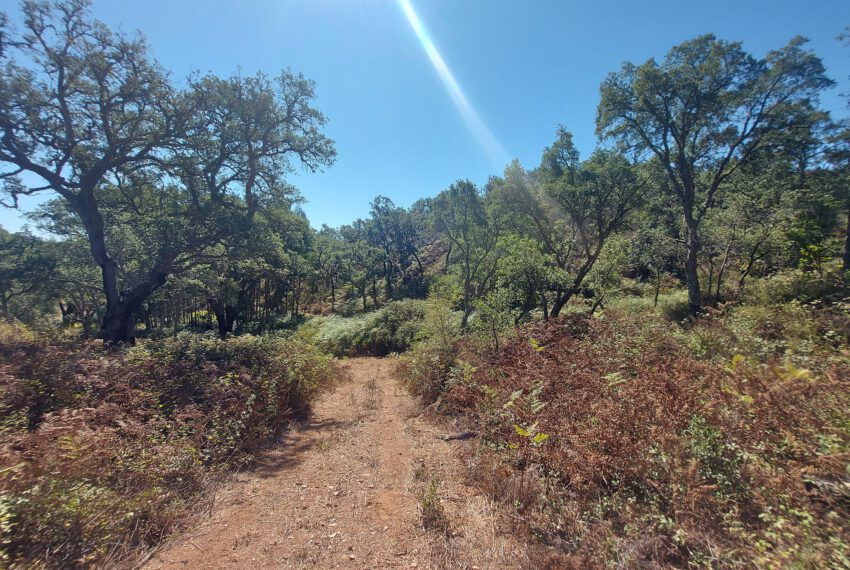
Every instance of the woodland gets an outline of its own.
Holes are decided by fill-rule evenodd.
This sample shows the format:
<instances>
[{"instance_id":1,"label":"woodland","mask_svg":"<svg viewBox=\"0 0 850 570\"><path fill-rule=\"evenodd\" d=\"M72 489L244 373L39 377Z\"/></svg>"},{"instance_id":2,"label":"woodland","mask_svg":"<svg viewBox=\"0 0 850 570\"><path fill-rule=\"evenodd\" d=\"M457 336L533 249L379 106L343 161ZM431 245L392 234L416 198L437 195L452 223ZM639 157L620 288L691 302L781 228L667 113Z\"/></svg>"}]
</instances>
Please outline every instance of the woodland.
<instances>
[{"instance_id":1,"label":"woodland","mask_svg":"<svg viewBox=\"0 0 850 570\"><path fill-rule=\"evenodd\" d=\"M0 18L0 172L3 206L16 208L23 197L44 196L21 232L0 231L0 568L131 567L138 553L184 527L193 504L218 480L247 465L292 423L309 416L314 398L345 377L339 362L362 355L393 358L399 382L439 421L462 421L475 435L468 479L509 515L513 532L538 552L534 568L647 567L850 568L850 125L823 110L818 97L835 85L819 57L800 36L760 58L736 43L705 34L670 48L663 59L624 63L602 82L596 115L597 149L582 157L567 125L552 125L553 138L533 166L513 161L481 186L462 179L404 208L384 196L374 197L368 218L315 230L300 207L305 197L288 181L296 168L316 172L332 167L336 156L311 80L291 70L225 77L198 74L179 82L154 60L144 38L112 30L92 17L87 0L21 3L23 27ZM434 532L441 514L422 505L422 524Z\"/></svg>"}]
</instances>

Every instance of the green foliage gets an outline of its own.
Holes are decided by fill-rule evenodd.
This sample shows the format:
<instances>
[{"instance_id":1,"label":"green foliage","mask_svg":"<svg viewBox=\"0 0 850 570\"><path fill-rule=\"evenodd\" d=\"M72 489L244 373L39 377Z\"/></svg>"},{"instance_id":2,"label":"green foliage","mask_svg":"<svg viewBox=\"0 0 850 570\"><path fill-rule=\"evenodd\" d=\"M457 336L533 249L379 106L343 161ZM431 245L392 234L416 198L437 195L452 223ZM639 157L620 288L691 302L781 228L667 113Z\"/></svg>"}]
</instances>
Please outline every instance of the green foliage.
<instances>
[{"instance_id":1,"label":"green foliage","mask_svg":"<svg viewBox=\"0 0 850 570\"><path fill-rule=\"evenodd\" d=\"M658 303L658 312L662 315L665 320L672 322L682 322L690 317L691 315L686 292L681 290L667 295L661 296Z\"/></svg>"},{"instance_id":2,"label":"green foliage","mask_svg":"<svg viewBox=\"0 0 850 570\"><path fill-rule=\"evenodd\" d=\"M491 202L486 195L482 195L478 188L468 180L460 180L433 198L433 222L445 245L450 248L453 273L458 280L461 292L460 301L462 313L461 328L465 331L476 300L481 298L494 287L495 277L502 251L498 246L503 227L501 218L493 214Z\"/></svg>"},{"instance_id":3,"label":"green foliage","mask_svg":"<svg viewBox=\"0 0 850 570\"><path fill-rule=\"evenodd\" d=\"M451 305L444 299L434 295L426 303L426 319L418 341L400 361L399 372L410 392L428 402L434 402L452 381L455 368L465 369L464 363L457 360L457 345L460 333L461 315L451 310Z\"/></svg>"},{"instance_id":4,"label":"green foliage","mask_svg":"<svg viewBox=\"0 0 850 570\"><path fill-rule=\"evenodd\" d=\"M597 133L604 137L615 139L625 148L637 151L663 170L663 189L678 202L683 220L687 259L685 266L691 308L695 313L702 305L702 295L698 269L701 251L700 228L713 208L723 204L736 172L770 154L778 145L787 153L784 158L772 157L778 163L784 160L806 163L816 152L824 115L816 106L820 92L834 83L826 75L821 59L805 48L806 39L795 37L785 46L759 60L747 53L739 42L728 42L707 34L674 46L662 61L651 59L640 65L625 61L620 71L609 74L601 85L601 99L597 111Z\"/></svg>"},{"instance_id":5,"label":"green foliage","mask_svg":"<svg viewBox=\"0 0 850 570\"><path fill-rule=\"evenodd\" d=\"M720 496L730 499L741 499L746 497L746 484L741 469L741 458L738 448L725 437L721 431L709 425L704 417L694 415L684 433L689 439L691 455L699 461L701 474L709 481L717 485Z\"/></svg>"},{"instance_id":6,"label":"green foliage","mask_svg":"<svg viewBox=\"0 0 850 570\"><path fill-rule=\"evenodd\" d=\"M494 353L498 354L500 347L501 337L509 333L514 324L514 317L510 309L511 293L507 288L498 288L489 293L481 299L477 300L474 304L476 310L472 328L489 346Z\"/></svg>"},{"instance_id":7,"label":"green foliage","mask_svg":"<svg viewBox=\"0 0 850 570\"><path fill-rule=\"evenodd\" d=\"M416 300L394 301L379 310L354 317L331 316L314 318L307 322L297 334L302 338L308 339L323 351L338 356L375 355L384 355L395 352L403 352L409 348L419 333L425 317L425 302Z\"/></svg>"},{"instance_id":8,"label":"green foliage","mask_svg":"<svg viewBox=\"0 0 850 570\"><path fill-rule=\"evenodd\" d=\"M780 304L795 300L805 302L813 301L822 297L832 289L833 285L840 277L833 275L824 275L816 272L790 268L785 269L765 278L754 281L745 293L744 299L750 304L766 306Z\"/></svg>"}]
</instances>

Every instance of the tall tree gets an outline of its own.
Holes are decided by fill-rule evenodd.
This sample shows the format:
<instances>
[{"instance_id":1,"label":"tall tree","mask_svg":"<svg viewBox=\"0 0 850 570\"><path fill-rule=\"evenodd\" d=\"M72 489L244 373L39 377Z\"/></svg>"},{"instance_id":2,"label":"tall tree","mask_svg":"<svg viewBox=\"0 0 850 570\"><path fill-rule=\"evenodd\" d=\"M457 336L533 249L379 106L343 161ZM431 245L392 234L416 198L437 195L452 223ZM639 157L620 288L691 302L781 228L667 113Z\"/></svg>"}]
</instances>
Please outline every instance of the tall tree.
<instances>
[{"instance_id":1,"label":"tall tree","mask_svg":"<svg viewBox=\"0 0 850 570\"><path fill-rule=\"evenodd\" d=\"M459 269L462 295L461 306L463 312L461 324L461 329L466 330L469 318L473 310L475 301L483 297L494 285L500 254L498 244L501 233L501 225L496 217L490 215L484 198L472 182L465 180L453 184L434 199L433 212L436 227L444 239L451 244L455 259Z\"/></svg>"},{"instance_id":2,"label":"tall tree","mask_svg":"<svg viewBox=\"0 0 850 570\"><path fill-rule=\"evenodd\" d=\"M160 67L150 59L144 40L113 33L102 24L88 19L88 3L83 0L64 2L26 2L22 4L26 33L16 38L8 28L2 30L3 44L0 48L0 162L12 167L0 175L5 181L5 189L16 206L18 196L50 191L59 194L77 215L86 231L92 256L101 269L108 310L103 326L105 337L118 341L127 339L127 314L136 299L145 296L159 285L162 277L155 273L122 295L118 280L118 266L107 249L105 227L97 189L121 172L141 168L178 139L187 111ZM42 181L33 186L24 187L17 175L27 173Z\"/></svg>"},{"instance_id":3,"label":"tall tree","mask_svg":"<svg viewBox=\"0 0 850 570\"><path fill-rule=\"evenodd\" d=\"M405 209L398 207L388 197L378 196L371 203L370 218L367 224L369 241L375 247L383 251L383 269L386 295L388 299L394 298L405 291L396 291L396 281L403 285L408 282L411 276L411 267L415 265L415 270L420 275L425 273L417 251L418 228L412 217Z\"/></svg>"},{"instance_id":4,"label":"tall tree","mask_svg":"<svg viewBox=\"0 0 850 570\"><path fill-rule=\"evenodd\" d=\"M343 241L338 231L324 224L316 236L312 253L313 261L319 278L330 288L331 296L331 313L336 310L336 295L344 269Z\"/></svg>"},{"instance_id":5,"label":"tall tree","mask_svg":"<svg viewBox=\"0 0 850 570\"><path fill-rule=\"evenodd\" d=\"M745 52L740 43L718 40L712 35L705 35L672 48L661 65L652 59L639 66L626 62L620 71L609 75L601 86L601 99L597 113L597 134L618 139L626 148L657 157L681 206L686 235L687 252L685 270L690 308L694 314L700 311L702 299L698 273L699 233L700 225L733 173L772 142L772 133L799 128L800 119L811 115L800 110L814 108L820 91L834 83L826 77L821 60L804 48L805 40L797 37L783 48L759 60Z\"/></svg>"},{"instance_id":6,"label":"tall tree","mask_svg":"<svg viewBox=\"0 0 850 570\"><path fill-rule=\"evenodd\" d=\"M574 247L577 241L577 231L551 197L547 195L539 181L539 174L534 176L525 171L518 161L514 161L506 168L502 178L493 178L490 183L490 193L497 212L507 228L517 235L524 236L538 243L542 249L543 259L550 268L543 273L548 277L543 287L552 291L552 301L558 304L569 288L569 269L572 262ZM547 156L554 161L546 167L552 167L552 177L559 176L555 170L568 165L574 181L578 165L578 153L572 145L571 134L561 128L557 142L552 147L555 151ZM544 312L548 318L549 299L544 290L539 296Z\"/></svg>"},{"instance_id":7,"label":"tall tree","mask_svg":"<svg viewBox=\"0 0 850 570\"><path fill-rule=\"evenodd\" d=\"M6 319L31 315L39 309L44 309L46 303L37 303L35 299L39 293L50 294L49 285L56 272L57 259L51 250L50 244L26 232L10 233L0 227L0 316ZM24 301L17 310L13 307L13 303L19 300Z\"/></svg>"},{"instance_id":8,"label":"tall tree","mask_svg":"<svg viewBox=\"0 0 850 570\"><path fill-rule=\"evenodd\" d=\"M287 157L295 154L309 169L332 162L333 144L318 131L325 118L311 106L313 84L286 72L273 84L263 76L225 80L209 77L194 83L189 92L179 92L170 83L164 71L150 58L145 40L116 33L89 17L87 0L69 0L65 2L23 2L25 34L17 38L4 22L0 37L0 162L10 167L0 175L14 206L19 196L54 191L77 216L85 231L91 253L101 272L106 305L100 334L113 344L133 339L133 314L152 293L164 284L169 274L191 266L197 253L248 223L264 197L282 189L281 175L290 167ZM154 237L157 246L131 280L114 256L124 222L133 225L132 233L143 238ZM41 182L23 185L21 173Z\"/></svg>"},{"instance_id":9,"label":"tall tree","mask_svg":"<svg viewBox=\"0 0 850 570\"><path fill-rule=\"evenodd\" d=\"M831 175L833 189L840 203L846 211L846 215L844 227L844 243L842 253L842 271L845 282L850 282L850 122L845 122L832 135L827 156L833 167Z\"/></svg>"},{"instance_id":10,"label":"tall tree","mask_svg":"<svg viewBox=\"0 0 850 570\"><path fill-rule=\"evenodd\" d=\"M562 210L575 230L577 238L572 257L571 279L567 288L553 303L551 315L557 316L569 300L581 290L583 282L599 258L608 239L625 225L628 214L639 204L647 186L647 180L639 176L635 168L624 156L612 151L598 150L587 160L581 163L577 173L565 168L552 168L555 163L549 156L554 147L544 152L543 164L539 172L546 192Z\"/></svg>"}]
</instances>

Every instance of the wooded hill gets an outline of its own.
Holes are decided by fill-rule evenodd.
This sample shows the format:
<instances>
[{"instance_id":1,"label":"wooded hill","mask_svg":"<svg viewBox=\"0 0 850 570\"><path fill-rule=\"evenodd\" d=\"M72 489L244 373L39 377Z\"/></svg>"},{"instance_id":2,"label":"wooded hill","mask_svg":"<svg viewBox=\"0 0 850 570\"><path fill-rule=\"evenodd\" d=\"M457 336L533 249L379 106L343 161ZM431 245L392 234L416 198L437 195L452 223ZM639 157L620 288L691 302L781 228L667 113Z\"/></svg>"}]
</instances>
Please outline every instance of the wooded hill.
<instances>
[{"instance_id":1,"label":"wooded hill","mask_svg":"<svg viewBox=\"0 0 850 570\"><path fill-rule=\"evenodd\" d=\"M304 198L287 180L296 167L316 171L332 166L336 154L310 80L288 69L272 75L196 75L179 82L154 60L144 39L111 30L91 17L87 0L22 3L22 29L0 18L0 158L4 205L15 207L24 195L48 198L27 215L32 231L0 232L0 450L0 566L67 567L124 563L174 529L211 480L248 460L297 416L307 415L316 393L342 375L330 357L408 352L399 363L403 381L432 411L465 421L477 438L469 479L511 514L515 532L537 548L539 567L647 566L847 567L850 370L850 125L822 109L818 97L835 84L802 37L757 58L738 43L704 35L673 47L663 59L624 64L602 81L597 113L598 148L581 157L568 126L551 125L555 137L533 166L513 161L481 187L462 179L405 209L383 195L373 199L369 216L338 228L313 229L299 206Z\"/></svg>"}]
</instances>

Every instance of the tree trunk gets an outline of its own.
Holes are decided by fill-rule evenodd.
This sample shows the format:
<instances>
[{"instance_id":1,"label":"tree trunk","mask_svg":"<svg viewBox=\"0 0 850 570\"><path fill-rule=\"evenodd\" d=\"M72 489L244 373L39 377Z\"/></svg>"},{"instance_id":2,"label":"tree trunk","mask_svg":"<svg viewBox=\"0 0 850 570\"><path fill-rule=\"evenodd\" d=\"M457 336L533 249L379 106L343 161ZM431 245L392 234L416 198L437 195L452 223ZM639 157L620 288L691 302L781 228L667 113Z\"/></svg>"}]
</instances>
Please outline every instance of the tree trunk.
<instances>
[{"instance_id":1,"label":"tree trunk","mask_svg":"<svg viewBox=\"0 0 850 570\"><path fill-rule=\"evenodd\" d=\"M388 301L392 299L394 294L393 287L393 276L394 270L393 264L389 262L385 262L385 284L386 298Z\"/></svg>"},{"instance_id":2,"label":"tree trunk","mask_svg":"<svg viewBox=\"0 0 850 570\"><path fill-rule=\"evenodd\" d=\"M845 241L842 259L843 260L842 267L843 274L846 281L848 272L850 272L850 207L848 207L847 223L845 231Z\"/></svg>"},{"instance_id":3,"label":"tree trunk","mask_svg":"<svg viewBox=\"0 0 850 570\"><path fill-rule=\"evenodd\" d=\"M657 308L658 304L660 290L661 280L661 274L659 270L656 270L655 275L655 279L654 302L654 308Z\"/></svg>"},{"instance_id":4,"label":"tree trunk","mask_svg":"<svg viewBox=\"0 0 850 570\"><path fill-rule=\"evenodd\" d=\"M135 312L148 297L165 282L167 274L162 268L164 264L157 264L144 281L123 294L119 291L118 264L109 254L106 248L103 218L99 212L94 194L94 185L82 189L71 204L78 215L86 231L92 256L95 262L101 269L103 289L106 299L106 309L101 326L100 335L106 343L113 345L135 341L133 316Z\"/></svg>"},{"instance_id":5,"label":"tree trunk","mask_svg":"<svg viewBox=\"0 0 850 570\"><path fill-rule=\"evenodd\" d=\"M599 307L603 307L604 310L603 300L604 298L604 294L601 294L603 295L599 295L595 300L594 303L591 308L589 315L593 316L595 312Z\"/></svg>"},{"instance_id":6,"label":"tree trunk","mask_svg":"<svg viewBox=\"0 0 850 570\"><path fill-rule=\"evenodd\" d=\"M465 273L464 286L464 293L462 303L463 314L461 324L461 331L466 332L468 324L468 319L472 312L472 305L471 301L472 293L472 279L468 261L467 261Z\"/></svg>"},{"instance_id":7,"label":"tree trunk","mask_svg":"<svg viewBox=\"0 0 850 570\"><path fill-rule=\"evenodd\" d=\"M758 250L764 240L759 240L752 249L749 255L747 264L744 270L741 274L738 281L738 286L739 296L743 291L745 281L749 274L750 274L755 263L759 259Z\"/></svg>"},{"instance_id":8,"label":"tree trunk","mask_svg":"<svg viewBox=\"0 0 850 570\"><path fill-rule=\"evenodd\" d=\"M120 303L108 305L101 326L101 334L105 342L114 345L125 343L134 343L135 339L133 314L135 310L124 304Z\"/></svg>"},{"instance_id":9,"label":"tree trunk","mask_svg":"<svg viewBox=\"0 0 850 570\"><path fill-rule=\"evenodd\" d=\"M72 311L70 303L66 305L63 301L59 300L59 306L61 314L62 326L66 327L70 326L71 322L71 317Z\"/></svg>"},{"instance_id":10,"label":"tree trunk","mask_svg":"<svg viewBox=\"0 0 850 570\"><path fill-rule=\"evenodd\" d=\"M594 251L579 270L570 288L558 299L554 302L550 315L553 317L558 317L559 313L575 293L579 291L584 278L587 276L601 252L604 240L599 243Z\"/></svg>"},{"instance_id":11,"label":"tree trunk","mask_svg":"<svg viewBox=\"0 0 850 570\"><path fill-rule=\"evenodd\" d=\"M146 330L146 335L150 334L154 327L152 318L150 310L146 310L144 314L144 318Z\"/></svg>"},{"instance_id":12,"label":"tree trunk","mask_svg":"<svg viewBox=\"0 0 850 570\"><path fill-rule=\"evenodd\" d=\"M685 271L688 294L688 301L691 314L695 316L701 311L702 305L702 301L698 271L698 255L699 249L698 224L692 217L686 215L686 223L687 231Z\"/></svg>"},{"instance_id":13,"label":"tree trunk","mask_svg":"<svg viewBox=\"0 0 850 570\"><path fill-rule=\"evenodd\" d=\"M721 290L724 274L728 266L730 259L730 253L732 245L731 240L724 253L724 259L720 267L718 272L715 293L715 308L719 304L721 297Z\"/></svg>"},{"instance_id":14,"label":"tree trunk","mask_svg":"<svg viewBox=\"0 0 850 570\"><path fill-rule=\"evenodd\" d=\"M101 327L101 335L105 342L112 345L135 342L134 315L144 302L151 294L165 283L168 274L155 269L150 272L145 280L123 295L119 295L117 301L111 303L107 302L107 307ZM117 273L109 278L114 279L117 290ZM115 267L114 263L106 265L110 268ZM104 271L104 280L109 272Z\"/></svg>"},{"instance_id":15,"label":"tree trunk","mask_svg":"<svg viewBox=\"0 0 850 570\"><path fill-rule=\"evenodd\" d=\"M540 297L541 295L541 302L543 314L543 320L548 322L549 318L548 300L545 293L545 290L541 290Z\"/></svg>"},{"instance_id":16,"label":"tree trunk","mask_svg":"<svg viewBox=\"0 0 850 570\"><path fill-rule=\"evenodd\" d=\"M466 332L468 325L468 319L471 314L472 310L471 306L464 303L462 319L461 324L461 331Z\"/></svg>"}]
</instances>

